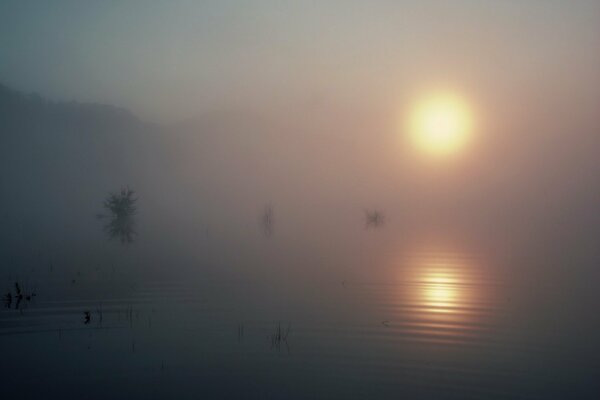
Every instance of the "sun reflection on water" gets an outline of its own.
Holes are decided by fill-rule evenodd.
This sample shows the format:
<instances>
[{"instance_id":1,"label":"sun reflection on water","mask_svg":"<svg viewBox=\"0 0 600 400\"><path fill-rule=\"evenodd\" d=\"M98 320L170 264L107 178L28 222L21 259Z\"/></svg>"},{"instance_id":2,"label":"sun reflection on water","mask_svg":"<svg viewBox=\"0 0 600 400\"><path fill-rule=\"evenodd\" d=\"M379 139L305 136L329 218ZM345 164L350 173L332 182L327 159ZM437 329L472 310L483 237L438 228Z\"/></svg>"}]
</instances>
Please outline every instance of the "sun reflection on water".
<instances>
[{"instance_id":1,"label":"sun reflection on water","mask_svg":"<svg viewBox=\"0 0 600 400\"><path fill-rule=\"evenodd\" d=\"M396 268L400 282L396 297L397 304L405 311L404 318L412 320L416 324L456 330L463 326L478 324L483 311L488 304L484 281L485 270L481 269L474 259L457 253L439 252L418 253L405 260Z\"/></svg>"},{"instance_id":2,"label":"sun reflection on water","mask_svg":"<svg viewBox=\"0 0 600 400\"><path fill-rule=\"evenodd\" d=\"M444 309L452 306L457 300L457 290L455 278L450 273L434 272L424 275L423 280L423 289L422 293L426 304L437 311L444 311Z\"/></svg>"}]
</instances>

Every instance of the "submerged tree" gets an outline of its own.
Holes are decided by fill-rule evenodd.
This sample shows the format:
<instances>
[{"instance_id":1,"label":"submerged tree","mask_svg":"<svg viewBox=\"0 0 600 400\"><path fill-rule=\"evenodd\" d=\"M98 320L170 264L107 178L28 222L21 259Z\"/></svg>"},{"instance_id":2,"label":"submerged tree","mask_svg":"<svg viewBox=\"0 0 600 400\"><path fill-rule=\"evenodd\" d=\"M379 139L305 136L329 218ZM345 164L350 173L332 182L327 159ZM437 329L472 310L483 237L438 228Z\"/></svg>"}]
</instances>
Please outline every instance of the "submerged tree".
<instances>
[{"instance_id":1,"label":"submerged tree","mask_svg":"<svg viewBox=\"0 0 600 400\"><path fill-rule=\"evenodd\" d=\"M126 187L121 189L120 193L110 193L106 200L104 202L104 207L111 213L114 218L127 218L133 216L136 212L136 204L137 198L134 198L134 191L129 188L130 187Z\"/></svg>"},{"instance_id":2,"label":"submerged tree","mask_svg":"<svg viewBox=\"0 0 600 400\"><path fill-rule=\"evenodd\" d=\"M370 228L371 227L376 228L382 225L384 221L384 217L382 213L380 211L376 210L365 210L365 222L366 222L365 226L366 228Z\"/></svg>"},{"instance_id":3,"label":"submerged tree","mask_svg":"<svg viewBox=\"0 0 600 400\"><path fill-rule=\"evenodd\" d=\"M125 244L133 242L136 233L134 229L135 217L137 209L136 205L137 199L134 195L136 193L128 187L124 187L119 193L109 193L103 204L104 208L109 212L108 216L101 214L97 217L102 218L108 217L108 221L104 227L110 238L120 238L121 242Z\"/></svg>"},{"instance_id":4,"label":"submerged tree","mask_svg":"<svg viewBox=\"0 0 600 400\"><path fill-rule=\"evenodd\" d=\"M263 232L266 237L270 237L272 235L273 231L273 209L271 205L266 205L265 208L264 212L261 217L260 220L261 227Z\"/></svg>"}]
</instances>

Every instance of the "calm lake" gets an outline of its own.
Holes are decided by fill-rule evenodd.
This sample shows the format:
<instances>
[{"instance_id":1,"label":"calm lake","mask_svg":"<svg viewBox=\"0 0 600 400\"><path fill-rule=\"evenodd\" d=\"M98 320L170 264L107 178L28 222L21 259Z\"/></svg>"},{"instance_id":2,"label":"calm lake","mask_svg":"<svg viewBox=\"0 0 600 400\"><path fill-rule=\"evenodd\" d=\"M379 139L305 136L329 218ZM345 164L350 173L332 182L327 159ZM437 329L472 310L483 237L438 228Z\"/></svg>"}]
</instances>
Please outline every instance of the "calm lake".
<instances>
[{"instance_id":1,"label":"calm lake","mask_svg":"<svg viewBox=\"0 0 600 400\"><path fill-rule=\"evenodd\" d=\"M413 236L387 225L364 229L358 223L355 233L322 245L295 243L285 228L266 238L258 232L234 239L228 252L224 237L207 231L198 235L195 258L167 260L154 255L142 238L128 247L103 245L95 254L109 254L71 262L69 253L51 257L43 252L31 257L26 268L6 270L1 278L2 293L13 292L13 300L5 299L0 316L0 367L5 398L122 399L178 398L185 399L355 399L379 398L435 399L596 398L600 390L600 318L598 312L597 273L588 272L598 265L597 250L548 246L544 253L534 239L520 246L484 245L491 238L451 237L434 230L421 230ZM17 302L14 296L17 281L23 294L36 296Z\"/></svg>"},{"instance_id":2,"label":"calm lake","mask_svg":"<svg viewBox=\"0 0 600 400\"><path fill-rule=\"evenodd\" d=\"M440 400L482 399L600 400L600 0L458 0L302 1L294 0L40 1L0 0L0 400Z\"/></svg>"}]
</instances>

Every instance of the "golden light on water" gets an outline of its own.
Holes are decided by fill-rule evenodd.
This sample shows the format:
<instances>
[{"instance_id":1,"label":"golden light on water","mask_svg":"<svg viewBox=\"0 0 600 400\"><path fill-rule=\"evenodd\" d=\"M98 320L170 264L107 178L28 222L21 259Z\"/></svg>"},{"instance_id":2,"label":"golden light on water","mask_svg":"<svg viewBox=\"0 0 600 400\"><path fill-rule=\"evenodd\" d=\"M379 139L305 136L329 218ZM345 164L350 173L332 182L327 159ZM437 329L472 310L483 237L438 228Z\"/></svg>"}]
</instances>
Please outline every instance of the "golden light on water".
<instances>
[{"instance_id":1,"label":"golden light on water","mask_svg":"<svg viewBox=\"0 0 600 400\"><path fill-rule=\"evenodd\" d=\"M453 305L457 300L457 290L455 278L451 274L440 272L436 272L432 273L426 274L422 277L423 282L423 290L422 294L424 299L424 303L438 310L443 310Z\"/></svg>"},{"instance_id":2,"label":"golden light on water","mask_svg":"<svg viewBox=\"0 0 600 400\"><path fill-rule=\"evenodd\" d=\"M444 156L458 153L469 141L472 134L474 122L472 112L466 101L458 95L448 92L441 92L425 96L416 103L408 119L408 131L413 143L422 151L437 156Z\"/></svg>"},{"instance_id":3,"label":"golden light on water","mask_svg":"<svg viewBox=\"0 0 600 400\"><path fill-rule=\"evenodd\" d=\"M473 311L467 311L478 309L485 301L485 293L481 290L482 270L476 266L473 259L452 253L433 251L434 252L418 253L409 257L400 264L404 266L398 270L398 279L407 286L398 295L402 302L413 305L423 319L434 319L438 322L442 321L466 322L474 317Z\"/></svg>"},{"instance_id":4,"label":"golden light on water","mask_svg":"<svg viewBox=\"0 0 600 400\"><path fill-rule=\"evenodd\" d=\"M481 258L451 251L430 250L426 249L402 256L400 260L393 261L397 275L398 284L393 292L391 301L399 311L396 320L390 314L388 325L419 341L446 345L474 341L486 334L489 327L493 323L494 295L496 288L488 284L488 271L480 266Z\"/></svg>"}]
</instances>

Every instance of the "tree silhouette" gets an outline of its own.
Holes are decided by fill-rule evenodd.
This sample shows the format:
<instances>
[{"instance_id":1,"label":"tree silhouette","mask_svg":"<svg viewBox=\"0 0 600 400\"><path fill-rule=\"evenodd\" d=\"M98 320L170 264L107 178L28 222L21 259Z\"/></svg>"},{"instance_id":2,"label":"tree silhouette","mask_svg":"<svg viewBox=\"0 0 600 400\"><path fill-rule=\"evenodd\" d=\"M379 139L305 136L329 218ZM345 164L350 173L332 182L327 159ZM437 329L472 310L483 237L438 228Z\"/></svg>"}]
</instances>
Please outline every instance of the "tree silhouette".
<instances>
[{"instance_id":1,"label":"tree silhouette","mask_svg":"<svg viewBox=\"0 0 600 400\"><path fill-rule=\"evenodd\" d=\"M270 204L266 206L264 212L261 217L260 220L261 227L263 232L266 237L270 237L273 233L273 208Z\"/></svg>"},{"instance_id":2,"label":"tree silhouette","mask_svg":"<svg viewBox=\"0 0 600 400\"><path fill-rule=\"evenodd\" d=\"M134 229L135 217L137 210L136 203L138 199L134 196L135 192L128 187L123 187L119 193L110 193L104 201L102 206L109 212L108 216L101 214L97 216L101 218L109 217L109 221L105 224L104 228L110 238L120 238L122 244L132 243L136 234Z\"/></svg>"},{"instance_id":3,"label":"tree silhouette","mask_svg":"<svg viewBox=\"0 0 600 400\"><path fill-rule=\"evenodd\" d=\"M384 216L380 211L376 210L365 210L365 228L377 228L384 224Z\"/></svg>"}]
</instances>

